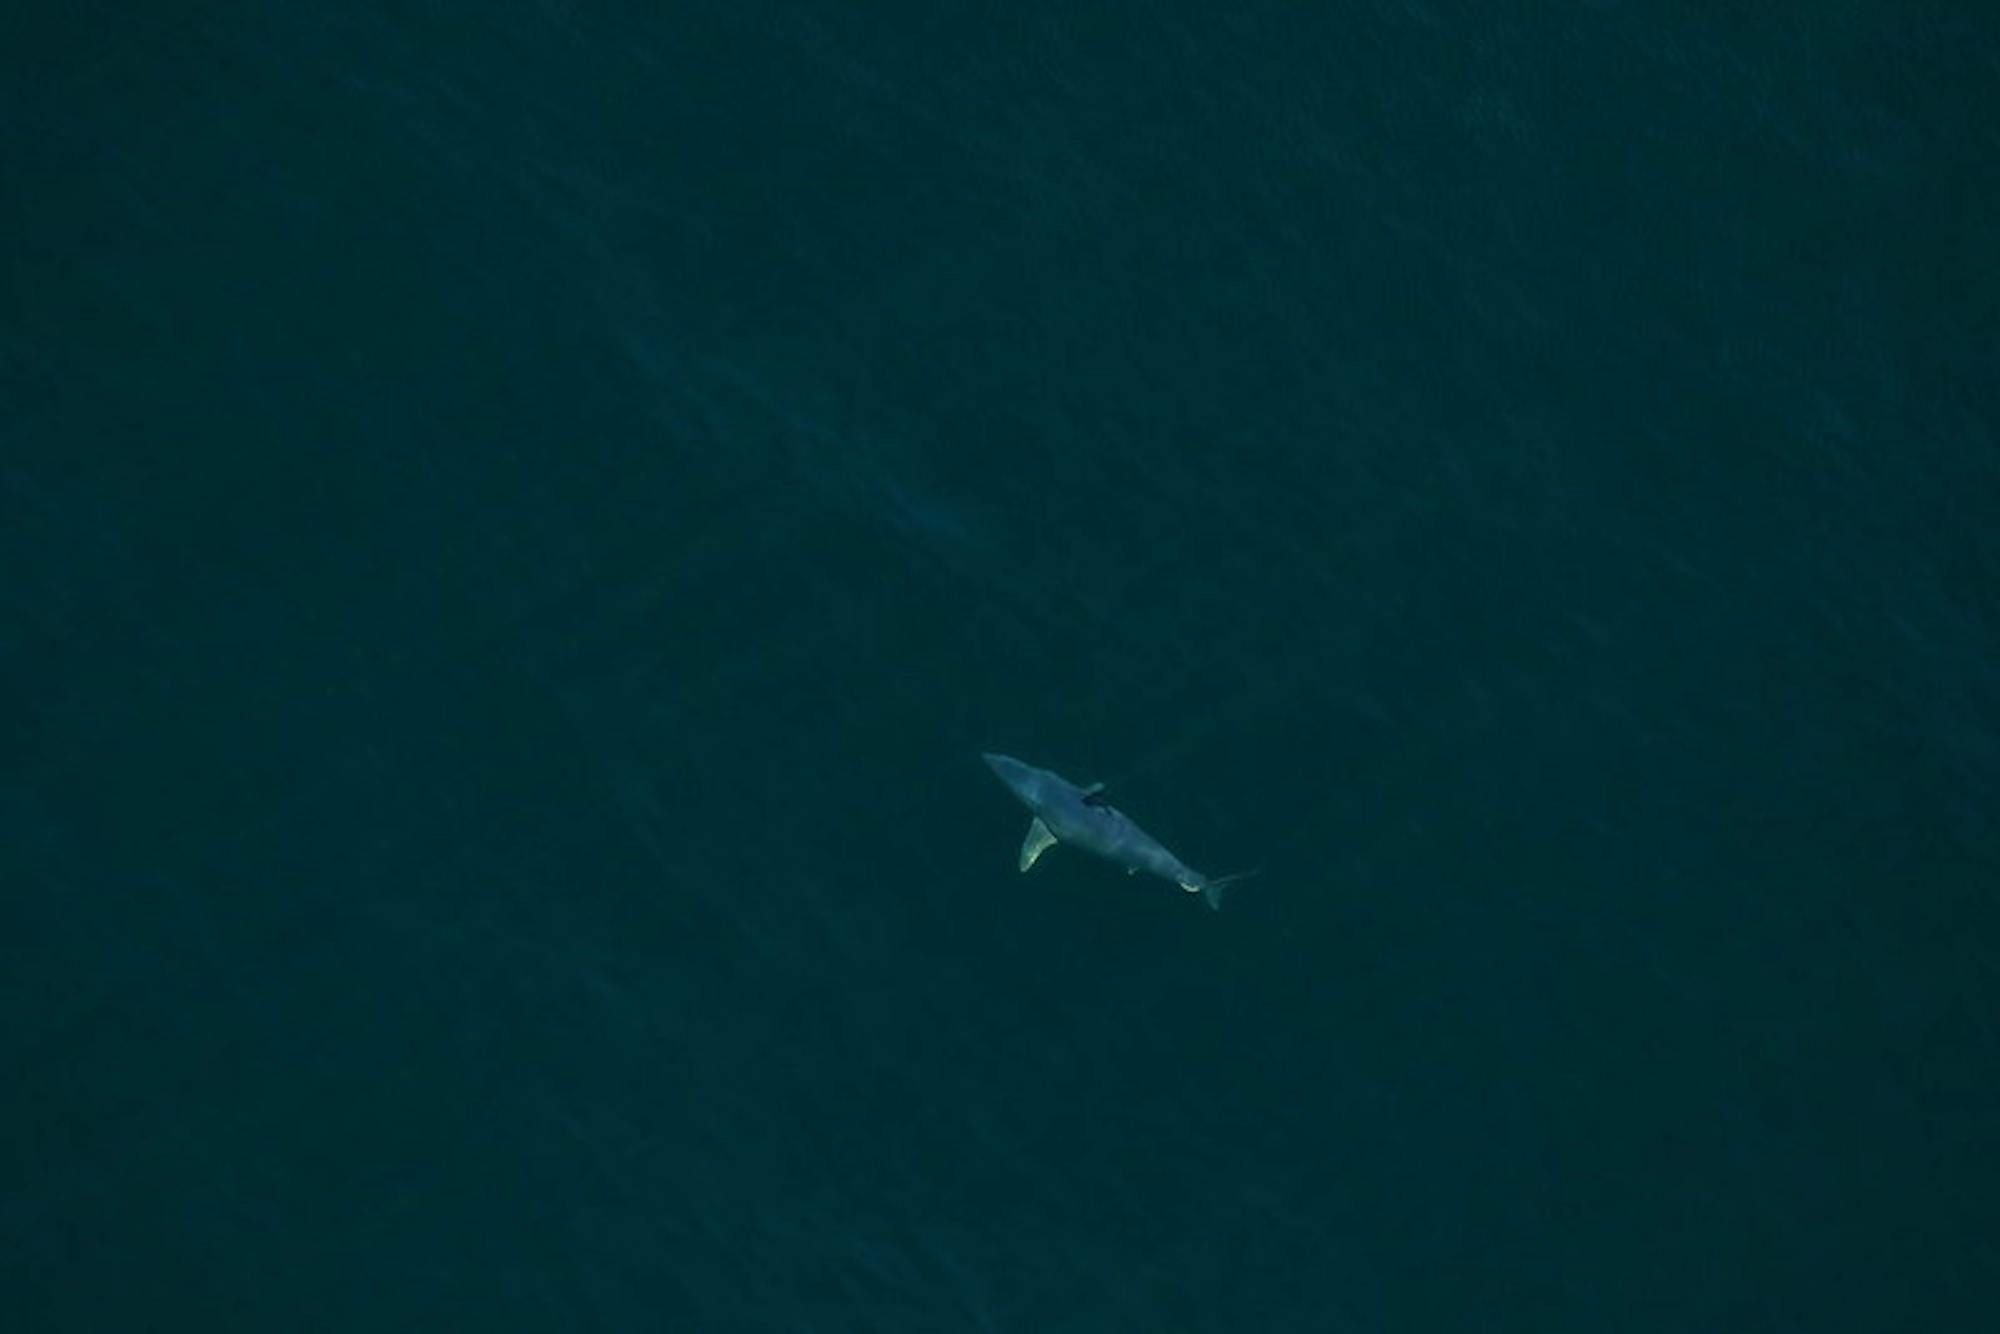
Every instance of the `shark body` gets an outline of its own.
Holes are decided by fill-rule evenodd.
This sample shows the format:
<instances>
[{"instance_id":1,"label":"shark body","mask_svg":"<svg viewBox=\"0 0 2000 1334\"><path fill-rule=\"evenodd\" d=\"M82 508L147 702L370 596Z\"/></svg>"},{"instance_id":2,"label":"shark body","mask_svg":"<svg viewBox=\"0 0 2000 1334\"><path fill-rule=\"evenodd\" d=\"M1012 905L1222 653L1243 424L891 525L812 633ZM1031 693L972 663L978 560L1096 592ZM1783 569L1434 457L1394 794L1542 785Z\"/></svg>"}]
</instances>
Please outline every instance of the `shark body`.
<instances>
[{"instance_id":1,"label":"shark body","mask_svg":"<svg viewBox=\"0 0 2000 1334\"><path fill-rule=\"evenodd\" d=\"M1055 773L1003 755L984 752L983 761L1034 816L1021 848L1018 868L1025 873L1048 848L1058 842L1088 851L1126 869L1128 873L1146 872L1171 881L1190 893L1201 893L1211 909L1219 909L1222 888L1250 872L1210 878L1188 866L1123 813L1101 798L1102 783L1081 788Z\"/></svg>"}]
</instances>

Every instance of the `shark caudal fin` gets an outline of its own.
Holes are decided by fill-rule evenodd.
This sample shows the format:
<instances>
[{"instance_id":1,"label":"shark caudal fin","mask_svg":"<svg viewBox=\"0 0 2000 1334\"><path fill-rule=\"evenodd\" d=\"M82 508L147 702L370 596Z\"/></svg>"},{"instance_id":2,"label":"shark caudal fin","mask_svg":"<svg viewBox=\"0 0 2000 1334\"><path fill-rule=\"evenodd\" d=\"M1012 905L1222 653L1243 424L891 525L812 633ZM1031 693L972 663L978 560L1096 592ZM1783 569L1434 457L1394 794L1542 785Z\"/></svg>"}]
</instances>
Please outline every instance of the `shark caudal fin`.
<instances>
[{"instance_id":1,"label":"shark caudal fin","mask_svg":"<svg viewBox=\"0 0 2000 1334\"><path fill-rule=\"evenodd\" d=\"M1254 868L1204 880L1200 889L1207 904L1213 910L1220 911L1223 889L1228 886L1257 875L1262 868Z\"/></svg>"}]
</instances>

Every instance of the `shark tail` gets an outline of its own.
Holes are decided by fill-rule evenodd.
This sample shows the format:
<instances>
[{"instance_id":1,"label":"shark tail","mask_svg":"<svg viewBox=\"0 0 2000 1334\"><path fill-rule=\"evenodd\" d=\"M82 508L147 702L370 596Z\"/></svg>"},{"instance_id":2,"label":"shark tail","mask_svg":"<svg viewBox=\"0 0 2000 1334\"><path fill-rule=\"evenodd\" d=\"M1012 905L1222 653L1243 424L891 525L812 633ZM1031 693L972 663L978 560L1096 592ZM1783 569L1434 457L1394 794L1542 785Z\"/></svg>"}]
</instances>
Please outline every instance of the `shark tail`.
<instances>
[{"instance_id":1,"label":"shark tail","mask_svg":"<svg viewBox=\"0 0 2000 1334\"><path fill-rule=\"evenodd\" d=\"M1220 911L1223 889L1228 886L1257 875L1262 868L1254 868L1217 877L1206 879L1201 886L1201 891L1206 902L1212 910Z\"/></svg>"}]
</instances>

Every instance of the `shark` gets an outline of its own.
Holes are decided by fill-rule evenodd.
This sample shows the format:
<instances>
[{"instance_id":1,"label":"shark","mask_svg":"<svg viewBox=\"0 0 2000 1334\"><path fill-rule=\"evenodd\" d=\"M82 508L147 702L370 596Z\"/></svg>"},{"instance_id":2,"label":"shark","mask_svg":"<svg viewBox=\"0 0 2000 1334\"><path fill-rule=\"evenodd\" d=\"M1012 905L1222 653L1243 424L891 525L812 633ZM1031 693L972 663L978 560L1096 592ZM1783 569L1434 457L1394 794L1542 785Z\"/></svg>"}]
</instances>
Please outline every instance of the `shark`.
<instances>
[{"instance_id":1,"label":"shark","mask_svg":"<svg viewBox=\"0 0 2000 1334\"><path fill-rule=\"evenodd\" d=\"M1255 873L1250 870L1212 878L1194 870L1105 799L1102 782L1079 787L1058 774L1001 754L986 752L980 758L1033 816L1019 854L1019 871L1026 873L1049 847L1061 843L1090 852L1124 868L1129 875L1144 871L1175 883L1188 892L1201 894L1211 909L1219 910L1224 887Z\"/></svg>"}]
</instances>

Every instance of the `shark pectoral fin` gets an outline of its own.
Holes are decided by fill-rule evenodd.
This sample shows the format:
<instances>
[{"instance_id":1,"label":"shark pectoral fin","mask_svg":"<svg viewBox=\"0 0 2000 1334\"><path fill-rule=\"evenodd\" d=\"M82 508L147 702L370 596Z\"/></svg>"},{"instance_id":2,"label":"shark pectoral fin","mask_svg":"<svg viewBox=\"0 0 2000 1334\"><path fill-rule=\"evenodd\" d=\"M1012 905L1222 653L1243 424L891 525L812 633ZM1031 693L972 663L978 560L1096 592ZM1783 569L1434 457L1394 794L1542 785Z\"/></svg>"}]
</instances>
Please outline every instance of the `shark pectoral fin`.
<instances>
[{"instance_id":1,"label":"shark pectoral fin","mask_svg":"<svg viewBox=\"0 0 2000 1334\"><path fill-rule=\"evenodd\" d=\"M1087 796L1095 795L1103 792L1106 786L1104 782L1094 782L1082 789L1082 795Z\"/></svg>"},{"instance_id":2,"label":"shark pectoral fin","mask_svg":"<svg viewBox=\"0 0 2000 1334\"><path fill-rule=\"evenodd\" d=\"M1024 873L1030 869L1045 850L1057 841L1040 817L1036 817L1031 823L1020 849L1019 870Z\"/></svg>"}]
</instances>

